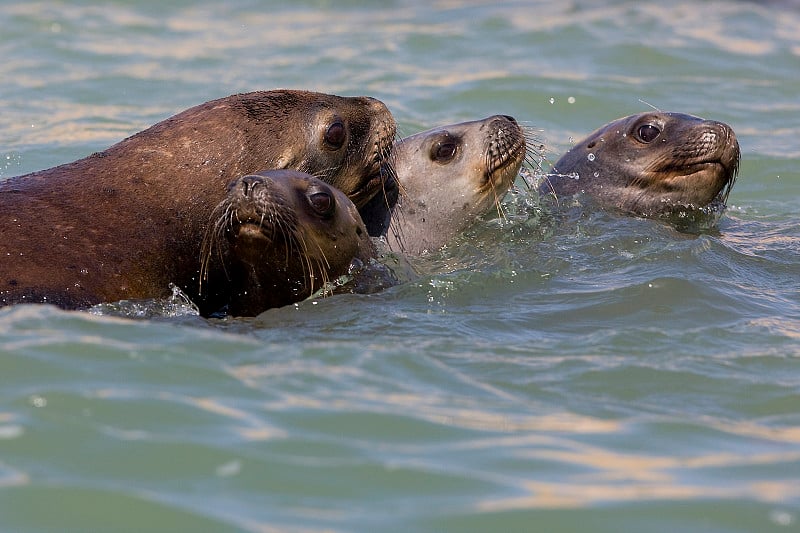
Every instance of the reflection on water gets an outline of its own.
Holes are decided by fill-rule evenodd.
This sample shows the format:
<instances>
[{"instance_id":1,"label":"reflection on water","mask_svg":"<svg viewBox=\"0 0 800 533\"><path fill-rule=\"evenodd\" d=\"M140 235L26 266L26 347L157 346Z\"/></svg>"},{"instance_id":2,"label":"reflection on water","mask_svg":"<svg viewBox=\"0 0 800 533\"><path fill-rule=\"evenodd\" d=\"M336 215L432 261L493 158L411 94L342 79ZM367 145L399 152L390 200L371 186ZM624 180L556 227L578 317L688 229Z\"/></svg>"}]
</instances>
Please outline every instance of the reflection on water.
<instances>
[{"instance_id":1,"label":"reflection on water","mask_svg":"<svg viewBox=\"0 0 800 533\"><path fill-rule=\"evenodd\" d=\"M531 495L527 497L491 500L478 504L478 510L485 512L493 512L533 508L584 507L601 503L635 501L643 502L655 500L703 500L724 499L733 500L750 499L759 501L776 503L795 498L800 494L800 484L794 481L767 483L756 483L733 486L726 485L715 487L709 487L704 485L686 486L664 482L643 483L623 476L614 484L603 485L594 483L589 479L582 479L572 483L527 482L522 485Z\"/></svg>"}]
</instances>

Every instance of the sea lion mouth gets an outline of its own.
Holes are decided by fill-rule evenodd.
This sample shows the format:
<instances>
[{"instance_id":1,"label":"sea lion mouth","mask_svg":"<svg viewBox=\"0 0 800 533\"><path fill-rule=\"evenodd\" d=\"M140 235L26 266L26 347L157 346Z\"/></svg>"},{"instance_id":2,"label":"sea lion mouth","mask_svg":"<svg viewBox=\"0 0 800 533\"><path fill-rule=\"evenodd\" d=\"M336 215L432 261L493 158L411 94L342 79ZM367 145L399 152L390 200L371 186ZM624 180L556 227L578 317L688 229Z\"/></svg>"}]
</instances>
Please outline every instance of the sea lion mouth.
<instances>
[{"instance_id":1,"label":"sea lion mouth","mask_svg":"<svg viewBox=\"0 0 800 533\"><path fill-rule=\"evenodd\" d=\"M701 161L688 164L672 165L658 170L652 173L653 183L657 183L665 192L678 191L700 195L708 196L709 200L718 197L724 202L732 190L738 171L738 156L731 161L717 159ZM647 188L647 183L641 183L640 186Z\"/></svg>"},{"instance_id":2,"label":"sea lion mouth","mask_svg":"<svg viewBox=\"0 0 800 533\"><path fill-rule=\"evenodd\" d=\"M382 166L375 174L373 174L364 181L363 185L348 196L353 203L357 206L362 206L365 204L382 189L386 180L386 174Z\"/></svg>"},{"instance_id":3,"label":"sea lion mouth","mask_svg":"<svg viewBox=\"0 0 800 533\"><path fill-rule=\"evenodd\" d=\"M262 240L266 243L271 243L277 240L276 237L280 236L280 232L276 231L277 227L271 224L264 224L262 220L258 221L254 220L246 220L232 225L228 232L229 239L235 240L239 239Z\"/></svg>"},{"instance_id":4,"label":"sea lion mouth","mask_svg":"<svg viewBox=\"0 0 800 533\"><path fill-rule=\"evenodd\" d=\"M359 208L365 204L384 188L386 181L394 172L392 159L396 134L396 123L393 119L382 121L377 129L371 153L371 159L365 170L363 183L348 196L353 203Z\"/></svg>"},{"instance_id":5,"label":"sea lion mouth","mask_svg":"<svg viewBox=\"0 0 800 533\"><path fill-rule=\"evenodd\" d=\"M517 156L507 158L490 170L486 172L484 180L483 188L488 189L493 189L500 186L510 185L516 176L523 161L523 156Z\"/></svg>"},{"instance_id":6,"label":"sea lion mouth","mask_svg":"<svg viewBox=\"0 0 800 533\"><path fill-rule=\"evenodd\" d=\"M682 146L678 147L661 161L662 168L655 168L652 174L654 182L669 190L680 191L689 196L689 202L707 203L715 198L725 202L732 189L737 176L740 158L740 151L737 139L731 128L725 124L712 121L705 121L699 133Z\"/></svg>"},{"instance_id":7,"label":"sea lion mouth","mask_svg":"<svg viewBox=\"0 0 800 533\"><path fill-rule=\"evenodd\" d=\"M658 214L669 215L679 212L688 213L703 209L712 205L712 211L724 208L735 181L738 170L738 157L731 161L717 159L664 167L647 173L633 183L637 191L618 206L624 210L651 216Z\"/></svg>"}]
</instances>

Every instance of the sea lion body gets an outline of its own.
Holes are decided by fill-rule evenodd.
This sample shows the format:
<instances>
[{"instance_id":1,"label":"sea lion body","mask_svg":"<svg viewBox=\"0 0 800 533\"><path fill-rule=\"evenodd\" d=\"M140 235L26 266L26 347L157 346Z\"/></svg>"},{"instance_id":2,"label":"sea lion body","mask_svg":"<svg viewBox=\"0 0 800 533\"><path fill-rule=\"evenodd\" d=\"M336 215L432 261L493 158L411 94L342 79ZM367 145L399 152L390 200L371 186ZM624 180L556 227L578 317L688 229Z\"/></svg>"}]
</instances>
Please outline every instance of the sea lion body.
<instances>
[{"instance_id":1,"label":"sea lion body","mask_svg":"<svg viewBox=\"0 0 800 533\"><path fill-rule=\"evenodd\" d=\"M236 316L254 316L269 308L282 306L302 300L324 287L325 283L348 273L355 259L364 265L375 253L372 242L354 204L342 192L307 174L289 170L272 170L238 178L230 184L228 195L216 208L204 240L202 258L202 292L208 293L215 302L226 299L227 313Z\"/></svg>"},{"instance_id":2,"label":"sea lion body","mask_svg":"<svg viewBox=\"0 0 800 533\"><path fill-rule=\"evenodd\" d=\"M199 293L200 248L213 211L228 195L228 184L237 177L268 168L293 168L307 172L337 187L360 205L382 188L385 158L391 149L396 123L382 102L367 97L342 97L302 91L264 91L231 96L196 106L163 121L99 153L71 163L0 182L0 305L27 302L48 302L67 308L82 308L102 302L159 297L168 293L172 282L197 303L203 313L212 312L221 303Z\"/></svg>"},{"instance_id":3,"label":"sea lion body","mask_svg":"<svg viewBox=\"0 0 800 533\"><path fill-rule=\"evenodd\" d=\"M525 133L512 117L496 115L484 119L438 127L396 141L391 159L394 175L385 181L385 189L360 210L371 235L384 237L390 249L412 255L417 255L440 248L456 235L469 227L475 220L503 198L513 183L526 155Z\"/></svg>"},{"instance_id":4,"label":"sea lion body","mask_svg":"<svg viewBox=\"0 0 800 533\"><path fill-rule=\"evenodd\" d=\"M649 112L621 118L605 125L577 143L554 164L552 171L539 186L540 193L560 198L581 193L602 207L640 216L655 216L669 214L678 210L701 208L716 200L724 203L734 183L740 156L740 149L734 132L727 124L680 113Z\"/></svg>"}]
</instances>

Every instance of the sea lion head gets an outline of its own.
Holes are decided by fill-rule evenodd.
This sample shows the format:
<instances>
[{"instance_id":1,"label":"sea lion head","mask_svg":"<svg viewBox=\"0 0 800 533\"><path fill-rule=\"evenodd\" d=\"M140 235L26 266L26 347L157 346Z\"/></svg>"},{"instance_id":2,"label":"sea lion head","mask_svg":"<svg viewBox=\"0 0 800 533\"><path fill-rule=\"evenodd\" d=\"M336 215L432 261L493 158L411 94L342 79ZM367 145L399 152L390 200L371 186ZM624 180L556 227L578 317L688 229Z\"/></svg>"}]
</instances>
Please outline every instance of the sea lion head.
<instances>
[{"instance_id":1,"label":"sea lion head","mask_svg":"<svg viewBox=\"0 0 800 533\"><path fill-rule=\"evenodd\" d=\"M526 156L526 144L524 132L512 116L496 115L484 119L438 127L404 138L396 143L391 159L394 172L387 183L384 202L390 207L397 201L391 211L390 220L376 231L388 230L386 236L390 246L404 252L419 254L426 250L436 250L466 228L493 206L497 206L511 186ZM366 220L374 218L361 211Z\"/></svg>"},{"instance_id":2,"label":"sea lion head","mask_svg":"<svg viewBox=\"0 0 800 533\"><path fill-rule=\"evenodd\" d=\"M598 200L602 205L617 208L622 211L647 216L663 214L682 209L695 209L703 207L714 201L725 202L735 181L740 157L738 141L731 127L724 123L681 113L649 112L621 118L602 127L579 142L554 164L552 173L539 189L544 192L554 192L558 195L572 194L582 192Z\"/></svg>"},{"instance_id":3,"label":"sea lion head","mask_svg":"<svg viewBox=\"0 0 800 533\"><path fill-rule=\"evenodd\" d=\"M310 174L340 189L358 206L363 205L380 189L386 174L386 164L394 142L396 126L393 116L383 103L371 97L345 97L313 92L293 90L276 90L241 94L232 105L244 113L252 124L252 142L261 148L252 152L270 154L270 158L247 165L257 164L257 168L296 169Z\"/></svg>"},{"instance_id":4,"label":"sea lion head","mask_svg":"<svg viewBox=\"0 0 800 533\"><path fill-rule=\"evenodd\" d=\"M269 308L285 305L302 300L324 287L325 283L346 274L354 260L367 261L374 253L372 243L354 205L344 193L308 174L292 170L270 170L237 178L229 185L227 198L217 206L203 244L201 278L210 285L221 269L227 279L226 288L229 314L239 316L253 316ZM205 292L219 292L219 287L209 286Z\"/></svg>"}]
</instances>

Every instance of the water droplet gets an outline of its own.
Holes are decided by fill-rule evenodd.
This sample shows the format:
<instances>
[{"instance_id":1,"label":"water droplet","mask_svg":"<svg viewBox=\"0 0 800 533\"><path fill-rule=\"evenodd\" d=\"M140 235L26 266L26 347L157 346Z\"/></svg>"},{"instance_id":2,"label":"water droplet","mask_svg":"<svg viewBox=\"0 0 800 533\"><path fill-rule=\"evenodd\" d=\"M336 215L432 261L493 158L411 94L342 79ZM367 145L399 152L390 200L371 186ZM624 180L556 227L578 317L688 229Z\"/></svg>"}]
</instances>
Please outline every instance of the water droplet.
<instances>
[{"instance_id":1,"label":"water droplet","mask_svg":"<svg viewBox=\"0 0 800 533\"><path fill-rule=\"evenodd\" d=\"M594 153L590 153L587 155L587 159L590 161L594 161L595 159L595 155Z\"/></svg>"},{"instance_id":2,"label":"water droplet","mask_svg":"<svg viewBox=\"0 0 800 533\"><path fill-rule=\"evenodd\" d=\"M568 101L569 104L574 104L576 100L575 97L570 96L567 101Z\"/></svg>"},{"instance_id":3,"label":"water droplet","mask_svg":"<svg viewBox=\"0 0 800 533\"><path fill-rule=\"evenodd\" d=\"M241 471L242 462L238 460L234 460L227 463L218 466L215 472L217 476L222 477L229 477L233 476L237 474Z\"/></svg>"},{"instance_id":4,"label":"water droplet","mask_svg":"<svg viewBox=\"0 0 800 533\"><path fill-rule=\"evenodd\" d=\"M782 526L787 526L791 525L794 521L794 517L789 513L784 511L775 510L770 513L770 519L775 523Z\"/></svg>"},{"instance_id":5,"label":"water droplet","mask_svg":"<svg viewBox=\"0 0 800 533\"><path fill-rule=\"evenodd\" d=\"M552 96L549 100L550 105L551 104L554 104L555 100Z\"/></svg>"},{"instance_id":6,"label":"water droplet","mask_svg":"<svg viewBox=\"0 0 800 533\"><path fill-rule=\"evenodd\" d=\"M595 178L599 177L599 171L595 171L593 174L593 175Z\"/></svg>"},{"instance_id":7,"label":"water droplet","mask_svg":"<svg viewBox=\"0 0 800 533\"><path fill-rule=\"evenodd\" d=\"M29 397L29 399L30 404L34 407L44 407L47 405L47 401L44 397L36 395L33 395Z\"/></svg>"}]
</instances>

